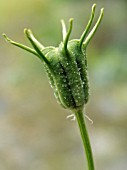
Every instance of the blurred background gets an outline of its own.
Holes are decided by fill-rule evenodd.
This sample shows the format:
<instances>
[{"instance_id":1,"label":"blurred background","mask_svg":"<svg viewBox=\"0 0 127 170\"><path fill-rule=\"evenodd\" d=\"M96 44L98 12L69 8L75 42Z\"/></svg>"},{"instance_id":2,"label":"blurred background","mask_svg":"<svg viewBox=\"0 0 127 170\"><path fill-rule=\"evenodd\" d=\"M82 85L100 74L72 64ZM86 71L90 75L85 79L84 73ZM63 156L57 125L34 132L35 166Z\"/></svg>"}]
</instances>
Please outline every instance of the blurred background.
<instances>
[{"instance_id":1,"label":"blurred background","mask_svg":"<svg viewBox=\"0 0 127 170\"><path fill-rule=\"evenodd\" d=\"M91 141L96 166L96 170L123 170L127 169L127 0L107 0L103 1L97 0L88 1L84 0L24 0L20 1L16 0L0 0L0 78L0 169L5 170L84 170L86 167L85 157L82 143L76 121L72 121L65 117L70 114L69 111L63 109L57 103L49 84L41 62L34 56L7 43L2 37L2 33L6 33L10 38L16 41L31 46L23 33L24 28L31 28L37 39L46 46L58 46L62 39L61 26L60 20L64 19L67 25L69 18L74 17L74 22L73 31L71 35L71 39L80 37L90 17L91 7L93 3L97 4L96 12L94 24L99 16L100 8L105 8L103 21L87 49L91 90L91 94L89 102L86 106L86 112L93 121L92 125L86 120Z\"/></svg>"}]
</instances>

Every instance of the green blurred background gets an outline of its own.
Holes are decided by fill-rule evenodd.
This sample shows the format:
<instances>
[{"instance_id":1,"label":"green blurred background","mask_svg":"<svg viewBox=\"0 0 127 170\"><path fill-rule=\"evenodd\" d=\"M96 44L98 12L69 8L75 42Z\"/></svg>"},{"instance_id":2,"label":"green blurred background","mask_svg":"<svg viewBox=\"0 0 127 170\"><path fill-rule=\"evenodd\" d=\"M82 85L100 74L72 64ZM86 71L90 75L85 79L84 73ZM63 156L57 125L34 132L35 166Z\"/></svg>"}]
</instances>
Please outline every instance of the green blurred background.
<instances>
[{"instance_id":1,"label":"green blurred background","mask_svg":"<svg viewBox=\"0 0 127 170\"><path fill-rule=\"evenodd\" d=\"M70 38L79 38L88 21L93 3L97 3L95 22L98 17L101 7L105 8L103 21L100 26L96 34L92 40L87 50L88 58L91 92L90 100L86 107L86 112L94 122L92 126L88 120L86 120L90 136L95 159L96 170L123 170L127 169L127 0L107 0L103 1L99 0L94 1L80 0L24 0L20 1L16 0L0 0L0 34L5 33L14 40L25 44L30 45L23 33L24 27L31 28L38 39L46 46L52 45L57 47L62 39L60 19L64 19L67 24L70 17L74 17L74 23L73 32ZM84 170L86 166L85 158L78 128L77 123L65 118L71 113L63 109L57 104L47 78L41 62L34 56L5 42L2 36L0 36L0 169L5 170Z\"/></svg>"}]
</instances>

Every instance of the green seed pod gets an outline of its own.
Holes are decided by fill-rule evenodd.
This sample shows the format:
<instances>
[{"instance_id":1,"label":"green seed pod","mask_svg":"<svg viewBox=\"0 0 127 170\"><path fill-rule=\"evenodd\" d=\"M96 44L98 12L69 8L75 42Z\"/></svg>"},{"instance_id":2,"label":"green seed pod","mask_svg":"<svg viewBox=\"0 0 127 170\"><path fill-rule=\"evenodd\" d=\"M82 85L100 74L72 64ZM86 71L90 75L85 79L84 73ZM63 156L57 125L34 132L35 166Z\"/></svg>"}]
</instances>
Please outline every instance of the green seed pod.
<instances>
[{"instance_id":1,"label":"green seed pod","mask_svg":"<svg viewBox=\"0 0 127 170\"><path fill-rule=\"evenodd\" d=\"M86 52L86 48L91 39L96 31L102 19L103 13L103 9L101 9L101 12L99 17L95 25L88 35L94 16L95 10L96 5L95 4L92 6L92 10L90 19L83 34L82 34L80 39L69 40L70 35L72 30L73 20L74 19L70 19L69 23L70 23L68 31L66 31L66 27L64 21L62 20L63 37L63 41L60 44L58 48L52 47L45 47L41 44L38 41L33 35L31 31L32 30L26 29L24 31L27 37L31 43L34 49L32 49L28 47L18 43L11 40L4 34L5 37L7 41L23 49L24 49L40 58L43 63L49 79L52 89L53 87L54 93L59 104L60 104L65 108L69 108L67 109L74 110L80 108L80 109L88 102L89 96L89 88L88 71Z\"/></svg>"}]
</instances>

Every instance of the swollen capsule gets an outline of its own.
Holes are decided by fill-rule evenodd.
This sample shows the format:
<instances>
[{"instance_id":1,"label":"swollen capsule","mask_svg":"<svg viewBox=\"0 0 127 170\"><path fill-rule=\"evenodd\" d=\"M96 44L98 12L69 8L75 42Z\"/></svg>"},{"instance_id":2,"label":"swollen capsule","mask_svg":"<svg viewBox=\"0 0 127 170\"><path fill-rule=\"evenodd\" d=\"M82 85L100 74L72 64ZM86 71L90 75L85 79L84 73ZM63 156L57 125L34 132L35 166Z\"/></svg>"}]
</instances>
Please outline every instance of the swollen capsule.
<instances>
[{"instance_id":1,"label":"swollen capsule","mask_svg":"<svg viewBox=\"0 0 127 170\"><path fill-rule=\"evenodd\" d=\"M72 110L80 108L83 108L84 104L88 103L89 95L89 90L88 69L86 53L86 48L101 22L103 15L103 9L101 9L100 15L96 23L90 32L89 31L94 17L96 4L92 5L92 10L91 14L90 19L86 27L86 28L80 38L81 39L74 39L69 41L70 36L72 29L73 23L73 19L70 19L69 23L69 27L68 31L66 31L66 27L64 21L62 20L63 41L60 43L59 47L56 48L51 46L47 47L44 47L34 36L31 31L32 30L26 29L24 31L26 36L29 40L31 43L33 47L33 49L31 48L11 40L4 34L4 36L8 42L21 48L35 55L42 61L46 71L52 88L53 88L55 96L58 102L59 103L65 108Z\"/></svg>"}]
</instances>

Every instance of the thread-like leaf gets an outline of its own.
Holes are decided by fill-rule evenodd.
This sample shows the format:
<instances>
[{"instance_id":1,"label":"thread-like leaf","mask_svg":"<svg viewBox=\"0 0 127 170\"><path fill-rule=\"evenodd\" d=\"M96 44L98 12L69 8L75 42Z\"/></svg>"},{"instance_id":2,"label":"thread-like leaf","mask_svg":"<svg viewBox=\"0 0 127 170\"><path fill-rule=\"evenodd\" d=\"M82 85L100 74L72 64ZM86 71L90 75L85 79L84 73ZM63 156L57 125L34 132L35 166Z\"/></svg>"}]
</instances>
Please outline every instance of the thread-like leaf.
<instances>
[{"instance_id":1,"label":"thread-like leaf","mask_svg":"<svg viewBox=\"0 0 127 170\"><path fill-rule=\"evenodd\" d=\"M102 7L100 14L100 15L95 25L91 31L86 38L83 44L84 44L85 48L87 46L95 33L100 24L103 17L103 14L104 10Z\"/></svg>"},{"instance_id":2,"label":"thread-like leaf","mask_svg":"<svg viewBox=\"0 0 127 170\"><path fill-rule=\"evenodd\" d=\"M64 42L67 34L66 27L64 20L61 20L62 28L63 38L63 42Z\"/></svg>"},{"instance_id":3,"label":"thread-like leaf","mask_svg":"<svg viewBox=\"0 0 127 170\"><path fill-rule=\"evenodd\" d=\"M71 18L69 21L69 27L68 31L64 40L64 48L67 53L67 44L72 30L73 19Z\"/></svg>"},{"instance_id":4,"label":"thread-like leaf","mask_svg":"<svg viewBox=\"0 0 127 170\"><path fill-rule=\"evenodd\" d=\"M41 51L41 47L42 47L38 41L37 41L33 35L31 30L29 29L24 29L24 32L29 40L36 51L41 58L42 62L43 60L50 68L50 63L49 62L46 58Z\"/></svg>"},{"instance_id":5,"label":"thread-like leaf","mask_svg":"<svg viewBox=\"0 0 127 170\"><path fill-rule=\"evenodd\" d=\"M9 42L9 43L14 45L29 52L37 56L37 57L41 57L37 54L39 53L35 53L37 52L33 49L31 49L31 48L20 43L18 43L12 40L5 35L7 34L3 34L3 35L7 42Z\"/></svg>"},{"instance_id":6,"label":"thread-like leaf","mask_svg":"<svg viewBox=\"0 0 127 170\"><path fill-rule=\"evenodd\" d=\"M79 45L80 43L80 49L86 36L91 26L92 22L93 21L95 12L96 4L93 4L91 14L91 16L85 30L81 36L80 41Z\"/></svg>"}]
</instances>

